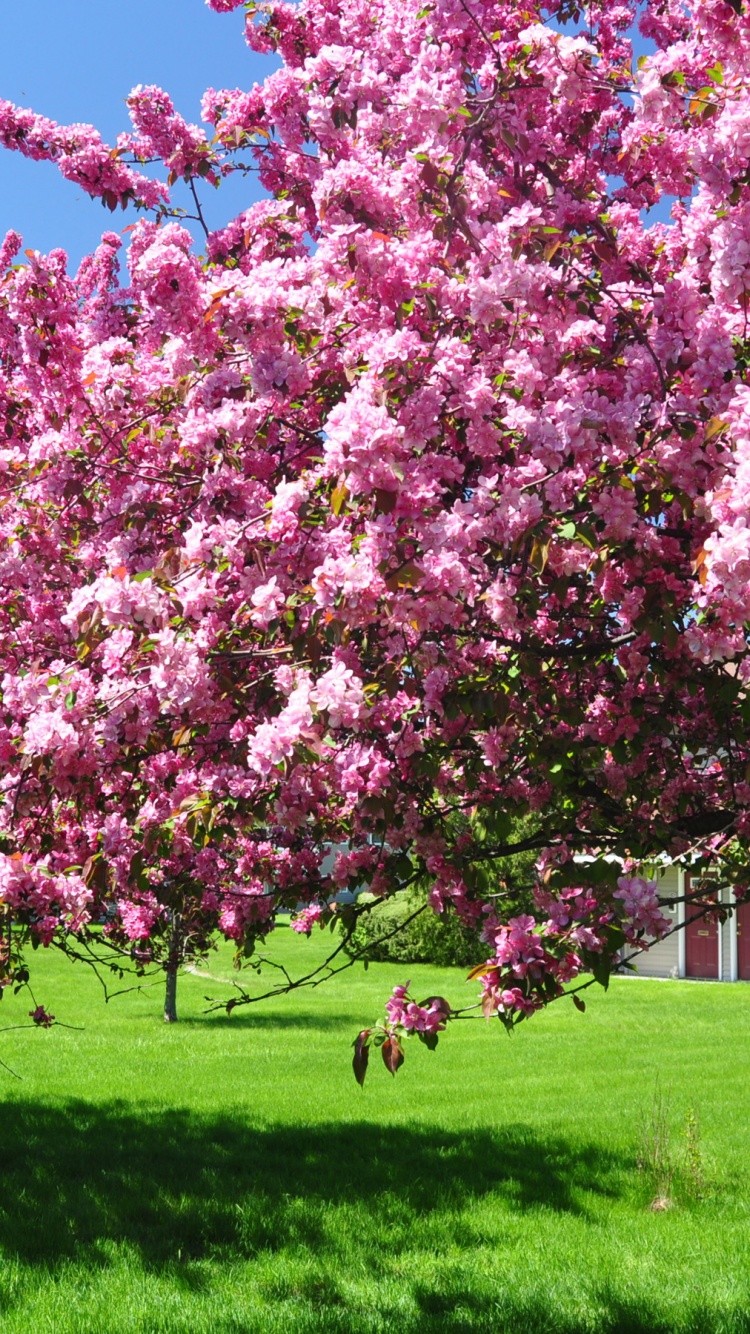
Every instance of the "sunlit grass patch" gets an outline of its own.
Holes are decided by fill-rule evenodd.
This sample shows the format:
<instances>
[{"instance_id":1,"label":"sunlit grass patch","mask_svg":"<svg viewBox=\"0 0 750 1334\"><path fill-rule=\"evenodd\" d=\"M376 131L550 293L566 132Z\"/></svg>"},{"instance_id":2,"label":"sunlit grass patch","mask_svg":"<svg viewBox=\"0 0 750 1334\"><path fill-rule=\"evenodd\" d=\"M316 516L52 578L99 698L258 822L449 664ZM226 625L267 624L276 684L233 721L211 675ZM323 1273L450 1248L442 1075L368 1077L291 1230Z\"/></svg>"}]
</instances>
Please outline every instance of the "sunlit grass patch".
<instances>
[{"instance_id":1,"label":"sunlit grass patch","mask_svg":"<svg viewBox=\"0 0 750 1334\"><path fill-rule=\"evenodd\" d=\"M464 1023L447 1032L434 1055L414 1042L395 1081L375 1062L362 1093L351 1075L351 1042L358 1028L380 1017L385 996L404 970L384 965L351 971L329 986L226 1015L206 1015L205 995L229 995L230 958L224 953L209 960L210 979L188 974L180 979L180 1025L162 1025L158 990L102 1004L93 978L52 956L39 957L35 989L61 1018L84 1029L7 1034L0 1053L24 1078L3 1077L0 1311L3 1331L60 1334L212 1334L325 1332L530 1331L570 1334L606 1331L745 1331L750 1329L750 1198L746 1113L750 1052L748 987L618 981L591 999L585 1016L556 1005L508 1038L498 1024ZM657 1085L666 1103L673 1155L683 1162L689 1113L698 1118L710 1189L693 1190L684 1165L672 1175L673 1208L653 1213L654 1180L638 1163ZM413 968L414 993L470 997L462 972ZM299 941L284 927L277 938L291 969L303 969L323 940ZM5 998L5 1023L18 1017L21 999Z\"/></svg>"}]
</instances>

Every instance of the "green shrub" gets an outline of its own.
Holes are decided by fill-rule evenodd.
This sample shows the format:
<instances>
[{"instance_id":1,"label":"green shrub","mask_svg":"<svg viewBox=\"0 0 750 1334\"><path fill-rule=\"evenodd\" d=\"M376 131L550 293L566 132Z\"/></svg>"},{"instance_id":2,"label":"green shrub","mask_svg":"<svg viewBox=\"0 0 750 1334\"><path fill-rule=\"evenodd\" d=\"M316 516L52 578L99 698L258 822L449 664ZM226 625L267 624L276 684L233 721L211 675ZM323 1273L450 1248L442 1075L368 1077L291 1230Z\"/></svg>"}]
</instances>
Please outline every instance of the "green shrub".
<instances>
[{"instance_id":1,"label":"green shrub","mask_svg":"<svg viewBox=\"0 0 750 1334\"><path fill-rule=\"evenodd\" d=\"M486 957L487 946L479 940L479 929L473 930L465 926L451 909L445 909L442 914L436 914L416 890L378 903L360 917L355 930L345 947L347 954L362 957L368 962L430 963L439 966L472 966Z\"/></svg>"},{"instance_id":2,"label":"green shrub","mask_svg":"<svg viewBox=\"0 0 750 1334\"><path fill-rule=\"evenodd\" d=\"M359 918L355 931L345 946L345 951L371 962L427 963L432 965L470 967L484 960L488 954L488 945L480 940L482 921L474 928L464 925L449 905L437 915L426 902L430 884L425 882L384 901L376 903ZM486 893L498 893L498 915L505 920L517 914L534 910L532 890L536 852L530 851L510 855L482 868L482 890ZM512 836L515 841L521 841L535 831L530 816L515 822ZM367 901L367 896L361 895L359 904Z\"/></svg>"}]
</instances>

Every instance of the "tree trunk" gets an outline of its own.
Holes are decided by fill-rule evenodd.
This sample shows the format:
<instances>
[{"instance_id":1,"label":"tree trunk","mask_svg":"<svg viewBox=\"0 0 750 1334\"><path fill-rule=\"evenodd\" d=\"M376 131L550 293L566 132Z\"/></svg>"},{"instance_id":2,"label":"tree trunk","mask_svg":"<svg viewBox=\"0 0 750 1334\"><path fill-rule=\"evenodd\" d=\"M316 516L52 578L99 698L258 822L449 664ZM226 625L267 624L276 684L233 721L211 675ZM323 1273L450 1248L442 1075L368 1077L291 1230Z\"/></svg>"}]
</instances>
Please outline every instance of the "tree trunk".
<instances>
[{"instance_id":1,"label":"tree trunk","mask_svg":"<svg viewBox=\"0 0 750 1334\"><path fill-rule=\"evenodd\" d=\"M166 983L164 1013L164 1022L169 1023L175 1023L178 1019L176 1005L177 977L180 959L181 937L181 921L180 914L172 911L170 928L169 949L166 967Z\"/></svg>"}]
</instances>

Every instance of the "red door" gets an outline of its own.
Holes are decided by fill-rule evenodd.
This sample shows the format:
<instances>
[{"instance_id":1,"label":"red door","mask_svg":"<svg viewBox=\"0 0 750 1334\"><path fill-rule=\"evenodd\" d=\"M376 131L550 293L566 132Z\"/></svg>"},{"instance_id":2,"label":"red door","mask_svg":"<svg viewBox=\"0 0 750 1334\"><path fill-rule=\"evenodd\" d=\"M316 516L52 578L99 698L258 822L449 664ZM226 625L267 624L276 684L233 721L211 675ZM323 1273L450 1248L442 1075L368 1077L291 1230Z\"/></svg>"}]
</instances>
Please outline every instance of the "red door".
<instances>
[{"instance_id":1,"label":"red door","mask_svg":"<svg viewBox=\"0 0 750 1334\"><path fill-rule=\"evenodd\" d=\"M743 980L750 980L750 901L738 907L736 913L738 979Z\"/></svg>"},{"instance_id":2,"label":"red door","mask_svg":"<svg viewBox=\"0 0 750 1334\"><path fill-rule=\"evenodd\" d=\"M685 929L686 947L686 976L695 978L718 979L719 973L718 961L719 943L718 926L716 922L707 920L703 917L690 921L700 906L699 900L685 904L685 913L688 923ZM690 893L690 879L686 876L686 892ZM750 929L750 918L747 925Z\"/></svg>"}]
</instances>

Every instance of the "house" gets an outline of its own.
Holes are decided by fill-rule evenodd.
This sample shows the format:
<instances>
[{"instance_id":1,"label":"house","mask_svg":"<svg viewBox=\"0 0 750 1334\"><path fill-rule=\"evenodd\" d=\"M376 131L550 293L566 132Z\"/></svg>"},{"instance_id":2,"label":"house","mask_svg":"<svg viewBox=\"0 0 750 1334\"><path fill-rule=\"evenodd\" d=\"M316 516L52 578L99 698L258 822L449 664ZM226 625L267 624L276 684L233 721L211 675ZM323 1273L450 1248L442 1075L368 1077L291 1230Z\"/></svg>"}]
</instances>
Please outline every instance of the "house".
<instances>
[{"instance_id":1,"label":"house","mask_svg":"<svg viewBox=\"0 0 750 1334\"><path fill-rule=\"evenodd\" d=\"M649 977L698 978L728 981L750 981L750 901L737 907L724 924L696 916L693 905L680 902L675 906L664 906L662 911L673 916L676 925L688 924L633 959L638 975ZM659 898L681 898L690 892L690 874L674 865L666 868L659 878ZM722 902L734 903L733 892L728 889L721 892Z\"/></svg>"}]
</instances>

